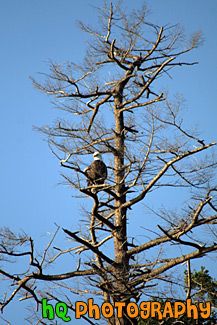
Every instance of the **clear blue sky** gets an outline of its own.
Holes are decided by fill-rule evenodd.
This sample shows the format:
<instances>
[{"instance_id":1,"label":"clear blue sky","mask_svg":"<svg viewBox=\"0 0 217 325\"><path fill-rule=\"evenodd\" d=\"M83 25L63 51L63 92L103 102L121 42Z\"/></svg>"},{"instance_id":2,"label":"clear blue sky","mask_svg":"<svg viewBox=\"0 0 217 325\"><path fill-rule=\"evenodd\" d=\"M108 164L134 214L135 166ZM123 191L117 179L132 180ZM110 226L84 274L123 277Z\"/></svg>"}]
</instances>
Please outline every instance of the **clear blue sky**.
<instances>
[{"instance_id":1,"label":"clear blue sky","mask_svg":"<svg viewBox=\"0 0 217 325\"><path fill-rule=\"evenodd\" d=\"M51 124L58 115L58 111L51 109L52 105L47 97L33 88L29 76L36 76L37 72L47 72L46 60L51 59L59 63L69 60L78 63L84 54L86 35L77 28L76 20L82 20L93 24L96 20L96 12L89 4L101 5L101 1L46 0L42 1L16 0L12 1L2 0L0 16L0 34L1 50L0 54L1 88L1 111L0 144L1 152L0 223L2 227L7 226L14 230L23 229L33 237L39 245L43 246L47 239L45 233L54 231L54 221L62 227L73 228L77 223L79 212L79 205L71 196L71 190L62 186L56 186L62 180L59 174L60 170L57 160L51 154L48 147L41 134L33 131L33 125ZM160 25L172 24L182 21L185 31L189 33L198 29L202 30L205 40L204 46L193 52L189 59L193 61L199 61L199 65L185 69L177 69L172 80L165 80L165 85L169 85L171 92L181 91L184 95L188 109L187 118L193 125L199 123L204 139L208 141L217 141L217 110L216 103L217 85L216 81L217 69L216 57L217 53L217 1L209 0L184 0L180 1L168 0L147 0L146 2L152 11L151 21ZM19 310L20 319L19 323L10 314L15 312L13 303L5 309L4 317L8 316L12 324L21 324L23 315L22 304L16 306ZM126 0L124 4L131 8L136 4L136 9L141 5L141 0L132 1Z\"/></svg>"}]
</instances>

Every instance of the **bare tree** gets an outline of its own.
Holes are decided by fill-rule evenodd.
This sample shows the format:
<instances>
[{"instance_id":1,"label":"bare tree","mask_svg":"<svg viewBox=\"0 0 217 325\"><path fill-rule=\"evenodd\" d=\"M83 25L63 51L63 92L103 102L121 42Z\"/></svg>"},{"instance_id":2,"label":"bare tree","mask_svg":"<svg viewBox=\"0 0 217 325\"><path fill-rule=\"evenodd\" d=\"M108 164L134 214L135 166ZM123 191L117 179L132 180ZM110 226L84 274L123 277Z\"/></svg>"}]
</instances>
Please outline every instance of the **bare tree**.
<instances>
[{"instance_id":1,"label":"bare tree","mask_svg":"<svg viewBox=\"0 0 217 325\"><path fill-rule=\"evenodd\" d=\"M81 28L91 36L87 53L83 62L79 65L68 63L62 65L50 62L50 74L45 74L42 83L32 79L35 87L52 97L57 107L69 113L70 120L59 119L51 126L37 128L46 135L50 148L62 166L64 180L73 188L74 197L85 199L93 203L91 210L86 209L85 219L80 229L63 229L70 240L70 248L58 248L53 242L59 231L59 225L42 255L36 256L33 239L25 234L16 235L7 229L1 232L1 246L2 261L17 257L29 256L29 270L19 275L14 272L9 272L2 268L0 272L15 288L11 294L5 295L1 302L2 311L18 293L22 294L21 300L29 299L34 300L38 306L43 298L55 301L65 301L69 309L74 310L72 294L84 294L102 297L104 302L114 305L118 302L128 303L133 301L137 303L152 292L161 279L165 281L174 267L192 259L199 258L217 249L217 244L213 241L216 236L217 209L215 195L216 191L213 174L217 163L212 154L205 155L216 143L207 143L200 139L195 130L188 131L184 126L182 118L182 95L177 95L172 101L166 91L161 89L162 76L168 77L172 73L172 69L195 64L179 60L188 52L198 47L201 43L201 35L199 31L187 38L179 25L160 27L147 21L147 10L145 5L141 10L127 14L120 7L105 3L104 7L99 9L99 25L97 30L80 22ZM158 210L157 201L155 208L149 211L151 215L156 214L161 220L155 229L150 229L150 238L141 242L133 240L128 223L128 213L130 209L131 219L137 218L134 207L146 201L146 197L157 191L167 190L169 188L183 192L190 197L186 204L181 206L180 211ZM101 152L105 158L108 169L108 177L105 184L86 186L88 176L84 169L90 162L90 157L96 150ZM47 273L46 268L64 257L70 259L73 252L79 254L78 265L72 270L69 263L70 270L66 273ZM105 321L109 324L137 324L137 319L129 316L124 307L122 317L117 318L116 313ZM200 236L202 227L208 229L212 235L204 239ZM144 215L141 225L147 235L147 217ZM92 323L91 319L86 317L87 322ZM173 244L177 245L174 253ZM78 285L78 278L83 285Z\"/></svg>"}]
</instances>

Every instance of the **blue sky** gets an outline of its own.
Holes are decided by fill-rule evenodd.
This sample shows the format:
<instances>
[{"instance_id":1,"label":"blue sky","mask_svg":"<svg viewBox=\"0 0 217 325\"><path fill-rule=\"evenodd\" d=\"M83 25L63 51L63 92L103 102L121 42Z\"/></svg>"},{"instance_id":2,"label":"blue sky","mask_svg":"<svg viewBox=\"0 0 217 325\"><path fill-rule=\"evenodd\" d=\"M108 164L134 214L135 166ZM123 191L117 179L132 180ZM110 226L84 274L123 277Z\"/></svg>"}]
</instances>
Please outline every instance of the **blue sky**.
<instances>
[{"instance_id":1,"label":"blue sky","mask_svg":"<svg viewBox=\"0 0 217 325\"><path fill-rule=\"evenodd\" d=\"M23 229L33 237L39 245L43 247L47 232L55 231L54 222L64 227L71 228L77 224L77 219L73 214L79 214L79 205L72 197L69 189L57 184L61 182L60 169L58 162L51 153L42 135L32 130L34 125L50 124L58 115L58 111L53 108L48 98L33 88L29 76L36 76L37 72L47 72L47 60L51 59L59 63L67 61L80 62L83 56L86 45L86 35L78 29L76 21L80 20L94 24L96 20L96 11L89 5L92 1L86 0L79 1L67 0L62 1L54 0L39 1L19 0L10 1L1 0L0 22L1 58L0 62L1 80L1 120L0 135L1 157L0 220L1 226L7 226L14 230ZM199 65L183 69L177 69L173 76L173 80L165 80L165 84L174 92L181 91L185 97L188 110L186 116L190 126L199 123L199 128L202 132L202 137L208 142L216 141L217 135L216 79L217 71L216 57L217 53L217 2L212 0L184 0L180 1L168 0L147 0L146 2L152 13L150 20L160 25L173 24L181 21L187 34L201 28L205 40L204 45L189 55L188 60L198 61ZM138 0L134 2L127 0L122 2L129 8L139 8L142 1ZM8 316L13 308L13 304L8 306L3 317ZM100 5L102 1L96 0L94 5ZM20 309L19 315L23 306L16 304ZM12 325L14 320L11 318Z\"/></svg>"}]
</instances>

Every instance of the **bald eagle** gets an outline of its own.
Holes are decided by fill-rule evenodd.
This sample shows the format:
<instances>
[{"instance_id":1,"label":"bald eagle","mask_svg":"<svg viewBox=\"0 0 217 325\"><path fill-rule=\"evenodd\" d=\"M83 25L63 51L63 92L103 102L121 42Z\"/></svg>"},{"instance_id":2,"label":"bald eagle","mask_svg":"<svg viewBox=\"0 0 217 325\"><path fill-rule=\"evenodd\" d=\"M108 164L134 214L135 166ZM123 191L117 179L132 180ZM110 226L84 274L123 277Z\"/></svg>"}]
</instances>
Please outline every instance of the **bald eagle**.
<instances>
[{"instance_id":1,"label":"bald eagle","mask_svg":"<svg viewBox=\"0 0 217 325\"><path fill-rule=\"evenodd\" d=\"M107 168L104 162L103 162L101 154L98 152L96 152L93 154L94 160L90 166L86 168L85 168L84 172L86 173L88 177L87 180L87 185L90 186L95 185L104 184L104 182L107 177Z\"/></svg>"}]
</instances>

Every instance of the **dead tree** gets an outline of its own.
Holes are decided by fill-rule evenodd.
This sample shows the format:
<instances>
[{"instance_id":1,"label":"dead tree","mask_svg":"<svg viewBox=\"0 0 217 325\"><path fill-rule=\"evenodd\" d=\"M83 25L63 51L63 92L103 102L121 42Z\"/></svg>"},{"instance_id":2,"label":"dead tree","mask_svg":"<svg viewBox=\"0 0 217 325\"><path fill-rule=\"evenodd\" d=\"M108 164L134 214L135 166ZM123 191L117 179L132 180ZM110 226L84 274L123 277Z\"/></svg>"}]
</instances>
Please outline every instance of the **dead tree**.
<instances>
[{"instance_id":1,"label":"dead tree","mask_svg":"<svg viewBox=\"0 0 217 325\"><path fill-rule=\"evenodd\" d=\"M45 74L43 83L33 80L35 87L52 97L57 107L67 112L70 117L67 121L60 118L53 126L37 128L46 135L50 148L62 166L64 180L72 187L74 195L94 203L90 211L86 211L86 218L81 229L63 229L65 233L71 239L70 248L56 247L54 243L59 227L41 257L36 256L33 239L25 235L16 236L6 229L2 234L1 252L3 259L15 257L29 256L30 268L26 273L19 275L8 272L1 268L0 273L15 285L15 290L0 301L2 311L18 293L22 292L22 300L33 299L39 306L43 297L57 302L67 296L66 302L69 309L74 310L72 293L89 294L102 297L104 301L113 305L117 302L127 303L134 301L138 303L147 296L162 279L166 280L173 268L187 261L198 258L216 250L217 246L213 239L216 235L217 209L215 198L216 190L213 173L217 164L212 154L205 156L204 152L209 153L215 143L206 143L198 137L196 131L187 131L181 117L182 99L179 94L172 101L167 92L160 89L163 77L167 78L177 68L194 65L198 62L187 63L181 59L188 52L198 47L202 41L200 32L195 33L187 39L179 26L161 27L147 21L145 7L140 11L127 14L111 4L98 10L102 28L97 30L82 23L80 27L92 37L88 45L88 52L83 62L78 65L67 63L62 65L50 62L50 75ZM128 213L130 209L130 219L138 218L134 208L146 202L146 197L157 191L166 191L170 187L189 195L188 203L180 208L180 213L168 210L158 211L158 201L150 213L157 215L161 218L148 240L134 242L128 227ZM109 170L108 178L104 185L98 185L96 193L86 186L86 176L84 169L92 159L91 155L97 150L101 152ZM63 256L68 257L69 272L50 274L44 267L60 260ZM124 307L122 317L118 318L114 315L104 321L110 324L136 324L138 319L129 317ZM79 254L78 265L72 271L70 259L73 252ZM199 237L200 231L205 226L213 234L205 240ZM148 221L145 214L140 224L148 229ZM172 243L184 249L185 253L177 249L174 255ZM86 280L86 286L77 286L77 279ZM64 296L58 296L58 287L66 292ZM47 256L53 246L55 255ZM73 211L73 218L80 212ZM37 289L44 283L43 290ZM161 253L166 249L166 257ZM162 203L159 193L159 204ZM144 228L144 234L149 231Z\"/></svg>"}]
</instances>

